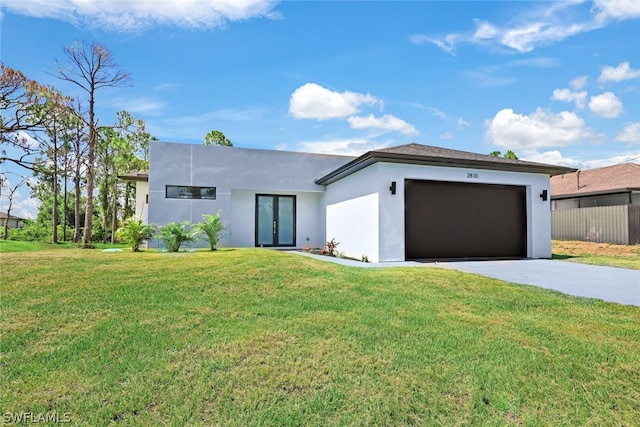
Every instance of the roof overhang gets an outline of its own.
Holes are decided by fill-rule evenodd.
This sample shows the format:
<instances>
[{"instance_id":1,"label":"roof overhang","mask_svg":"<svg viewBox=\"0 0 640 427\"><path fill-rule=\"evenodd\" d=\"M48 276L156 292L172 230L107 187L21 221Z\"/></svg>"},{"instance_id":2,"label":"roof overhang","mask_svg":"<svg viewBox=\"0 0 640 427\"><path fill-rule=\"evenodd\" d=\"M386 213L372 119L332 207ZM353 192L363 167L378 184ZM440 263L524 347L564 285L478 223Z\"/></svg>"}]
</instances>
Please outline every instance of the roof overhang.
<instances>
[{"instance_id":1,"label":"roof overhang","mask_svg":"<svg viewBox=\"0 0 640 427\"><path fill-rule=\"evenodd\" d=\"M589 192L583 192L567 194L553 195L552 193L551 200L561 200L565 199L585 197L590 196L609 195L613 195L626 194L634 192L640 192L640 188L623 188L619 189L613 189L597 191Z\"/></svg>"},{"instance_id":2,"label":"roof overhang","mask_svg":"<svg viewBox=\"0 0 640 427\"><path fill-rule=\"evenodd\" d=\"M120 179L131 182L147 182L148 180L148 172L137 172L133 173L120 175L117 177Z\"/></svg>"},{"instance_id":3,"label":"roof overhang","mask_svg":"<svg viewBox=\"0 0 640 427\"><path fill-rule=\"evenodd\" d=\"M470 159L465 159L447 158L432 156L404 154L400 153L392 153L376 151L370 151L339 168L316 180L316 184L327 185L335 182L343 178L367 167L377 162L396 163L432 166L480 169L545 174L551 176L574 172L578 169L530 162L498 162Z\"/></svg>"}]
</instances>

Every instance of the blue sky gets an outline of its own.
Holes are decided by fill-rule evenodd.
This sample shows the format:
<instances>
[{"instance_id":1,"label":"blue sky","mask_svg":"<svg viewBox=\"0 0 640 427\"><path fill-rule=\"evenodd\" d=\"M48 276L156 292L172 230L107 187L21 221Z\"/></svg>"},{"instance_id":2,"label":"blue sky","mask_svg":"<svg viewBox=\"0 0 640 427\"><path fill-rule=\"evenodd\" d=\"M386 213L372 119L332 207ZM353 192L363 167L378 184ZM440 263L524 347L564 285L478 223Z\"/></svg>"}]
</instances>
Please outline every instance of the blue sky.
<instances>
[{"instance_id":1,"label":"blue sky","mask_svg":"<svg viewBox=\"0 0 640 427\"><path fill-rule=\"evenodd\" d=\"M55 58L64 63L63 47L78 41L103 43L110 48L119 67L132 74L129 87L103 90L96 95L100 123L114 123L116 112L123 109L146 121L148 130L162 141L200 143L207 132L218 128L239 147L318 152L356 155L373 149L413 142L481 153L513 150L523 159L590 169L640 158L640 0L613 0L549 2L327 1L135 0L127 1L33 0L1 1L0 56L4 64L72 95L81 95L52 76ZM23 193L16 202L15 215L34 215L36 203Z\"/></svg>"}]
</instances>

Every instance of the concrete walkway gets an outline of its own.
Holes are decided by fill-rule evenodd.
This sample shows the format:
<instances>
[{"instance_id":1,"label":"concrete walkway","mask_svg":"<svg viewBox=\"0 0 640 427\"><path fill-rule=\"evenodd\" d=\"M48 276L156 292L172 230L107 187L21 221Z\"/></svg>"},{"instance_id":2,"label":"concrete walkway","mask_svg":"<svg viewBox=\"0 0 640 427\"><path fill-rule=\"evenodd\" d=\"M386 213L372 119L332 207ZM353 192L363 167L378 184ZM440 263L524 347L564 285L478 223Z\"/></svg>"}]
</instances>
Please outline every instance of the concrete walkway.
<instances>
[{"instance_id":1,"label":"concrete walkway","mask_svg":"<svg viewBox=\"0 0 640 427\"><path fill-rule=\"evenodd\" d=\"M556 260L519 260L442 262L438 263L400 262L367 263L299 252L294 252L299 254L317 259L342 265L364 268L404 267L432 267L449 269L478 274L489 277L513 283L531 285L554 290L570 295L597 299L629 305L640 306L640 270L633 270L620 268L596 266Z\"/></svg>"}]
</instances>

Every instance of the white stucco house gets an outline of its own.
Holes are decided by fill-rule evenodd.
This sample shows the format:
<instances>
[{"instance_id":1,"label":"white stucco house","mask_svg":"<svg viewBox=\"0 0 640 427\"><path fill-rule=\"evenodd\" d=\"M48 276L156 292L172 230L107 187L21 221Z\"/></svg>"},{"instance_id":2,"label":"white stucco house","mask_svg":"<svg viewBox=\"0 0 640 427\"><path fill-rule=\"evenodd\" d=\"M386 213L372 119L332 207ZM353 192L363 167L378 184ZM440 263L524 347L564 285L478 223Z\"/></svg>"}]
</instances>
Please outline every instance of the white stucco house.
<instances>
[{"instance_id":1,"label":"white stucco house","mask_svg":"<svg viewBox=\"0 0 640 427\"><path fill-rule=\"evenodd\" d=\"M246 247L278 247L282 248L323 247L326 241L335 238L345 255L360 259L364 254L372 262L399 261L419 259L500 258L551 258L550 176L575 171L569 168L415 144L411 144L371 151L356 157L228 147L152 142L150 149L150 166L148 174L132 174L124 178L136 182L137 190L136 212L138 217L158 225L186 220L200 222L203 214L213 214L219 211L229 233L219 246Z\"/></svg>"}]
</instances>

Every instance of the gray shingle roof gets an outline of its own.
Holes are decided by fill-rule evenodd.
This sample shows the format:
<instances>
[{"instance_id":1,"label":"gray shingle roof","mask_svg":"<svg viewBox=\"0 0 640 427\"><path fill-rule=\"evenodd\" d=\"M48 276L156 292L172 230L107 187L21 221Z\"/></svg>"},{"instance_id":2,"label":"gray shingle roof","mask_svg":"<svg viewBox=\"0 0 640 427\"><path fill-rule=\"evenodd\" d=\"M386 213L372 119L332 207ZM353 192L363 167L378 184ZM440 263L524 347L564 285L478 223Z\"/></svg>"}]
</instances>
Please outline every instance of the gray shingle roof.
<instances>
[{"instance_id":1,"label":"gray shingle roof","mask_svg":"<svg viewBox=\"0 0 640 427\"><path fill-rule=\"evenodd\" d=\"M404 145L370 151L355 159L343 166L316 180L316 184L329 184L353 173L376 162L384 162L429 165L464 168L468 167L480 169L500 170L520 172L527 172L547 174L552 176L576 171L572 168L505 158L482 154L412 143Z\"/></svg>"}]
</instances>

